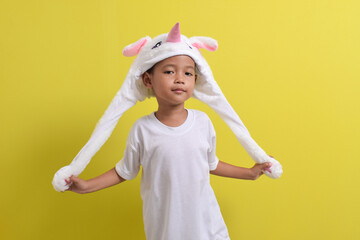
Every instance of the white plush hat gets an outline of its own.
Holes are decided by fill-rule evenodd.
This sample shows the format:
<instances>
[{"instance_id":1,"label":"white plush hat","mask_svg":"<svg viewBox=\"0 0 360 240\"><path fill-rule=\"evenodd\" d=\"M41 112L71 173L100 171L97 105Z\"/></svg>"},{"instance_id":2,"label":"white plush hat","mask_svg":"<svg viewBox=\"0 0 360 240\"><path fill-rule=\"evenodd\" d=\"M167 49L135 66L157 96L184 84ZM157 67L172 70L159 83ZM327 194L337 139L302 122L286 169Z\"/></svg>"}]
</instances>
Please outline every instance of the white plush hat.
<instances>
[{"instance_id":1,"label":"white plush hat","mask_svg":"<svg viewBox=\"0 0 360 240\"><path fill-rule=\"evenodd\" d=\"M282 172L281 164L273 158L268 156L251 137L248 131L236 113L226 99L213 77L212 72L204 57L200 53L199 49L203 48L210 51L215 51L217 48L217 41L209 37L194 37L188 38L180 33L179 22L172 29L169 34L162 34L152 39L148 36L141 39L136 42L125 47L123 53L126 57L137 56L132 65L126 77L122 86L99 121L89 140L73 160L71 164L62 168L56 173L52 182L56 191L65 191L69 186L64 181L73 175L78 176L86 167L95 154L109 138L119 119L128 109L135 105L137 101L142 101L148 97L153 96L153 93L146 88L142 81L142 74L159 62L167 58L178 55L186 55L191 57L196 64L197 80L193 94L193 97L209 105L226 123L234 133L241 144L256 163L272 162L272 167L264 173L271 178L277 178L281 176Z\"/></svg>"}]
</instances>

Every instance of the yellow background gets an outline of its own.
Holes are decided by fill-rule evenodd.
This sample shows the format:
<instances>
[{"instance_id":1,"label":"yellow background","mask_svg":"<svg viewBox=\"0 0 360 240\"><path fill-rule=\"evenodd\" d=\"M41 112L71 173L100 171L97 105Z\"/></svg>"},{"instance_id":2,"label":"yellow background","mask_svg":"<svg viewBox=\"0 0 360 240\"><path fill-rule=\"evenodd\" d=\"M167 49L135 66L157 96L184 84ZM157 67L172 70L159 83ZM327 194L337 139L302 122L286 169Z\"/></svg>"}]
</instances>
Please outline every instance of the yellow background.
<instances>
[{"instance_id":1,"label":"yellow background","mask_svg":"<svg viewBox=\"0 0 360 240\"><path fill-rule=\"evenodd\" d=\"M147 35L153 37L169 31L176 22L180 20L182 33L188 36L210 36L219 41L219 50L213 53L203 51L223 92L242 119L254 138L267 153L273 155L283 164L284 174L279 180L273 180L266 177L251 182L211 176L211 180L232 239L287 239L360 239L359 155L360 87L360 3L355 0L234 0L130 1L0 0L0 179L1 183L0 212L0 239L144 239L142 219L142 204L139 191L140 175L135 180L89 195L55 192L51 184L53 174L61 167L68 164L87 141L97 122L120 87L133 60L120 55L123 47ZM139 103L122 117L111 138L98 153L81 176L87 178L96 176L111 168L121 159L128 131L134 120L157 109L154 99ZM190 100L187 107L203 110L210 116L216 128L218 139L217 155L223 161L249 168L253 163L225 124L212 110L195 100Z\"/></svg>"}]
</instances>

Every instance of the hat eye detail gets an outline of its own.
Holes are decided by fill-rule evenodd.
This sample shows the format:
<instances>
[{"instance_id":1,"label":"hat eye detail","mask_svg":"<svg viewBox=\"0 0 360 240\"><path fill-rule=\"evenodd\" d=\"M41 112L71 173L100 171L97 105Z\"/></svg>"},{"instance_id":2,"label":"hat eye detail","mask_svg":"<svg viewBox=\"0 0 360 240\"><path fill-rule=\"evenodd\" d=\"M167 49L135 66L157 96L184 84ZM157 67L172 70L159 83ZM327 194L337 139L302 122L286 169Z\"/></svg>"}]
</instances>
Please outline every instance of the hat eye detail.
<instances>
[{"instance_id":1,"label":"hat eye detail","mask_svg":"<svg viewBox=\"0 0 360 240\"><path fill-rule=\"evenodd\" d=\"M161 46L162 42L163 41L161 41L157 43L151 48L153 49L158 47Z\"/></svg>"}]
</instances>

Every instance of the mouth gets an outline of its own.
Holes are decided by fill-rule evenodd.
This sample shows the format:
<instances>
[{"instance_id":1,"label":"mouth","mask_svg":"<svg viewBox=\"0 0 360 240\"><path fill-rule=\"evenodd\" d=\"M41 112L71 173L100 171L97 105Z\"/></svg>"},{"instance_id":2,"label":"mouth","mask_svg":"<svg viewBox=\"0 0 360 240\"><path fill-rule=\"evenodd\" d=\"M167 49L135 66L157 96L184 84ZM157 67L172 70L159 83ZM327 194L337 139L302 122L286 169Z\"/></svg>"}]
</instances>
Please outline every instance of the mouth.
<instances>
[{"instance_id":1,"label":"mouth","mask_svg":"<svg viewBox=\"0 0 360 240\"><path fill-rule=\"evenodd\" d=\"M173 92L178 93L183 93L187 91L181 88L175 88L177 89L172 89Z\"/></svg>"}]
</instances>

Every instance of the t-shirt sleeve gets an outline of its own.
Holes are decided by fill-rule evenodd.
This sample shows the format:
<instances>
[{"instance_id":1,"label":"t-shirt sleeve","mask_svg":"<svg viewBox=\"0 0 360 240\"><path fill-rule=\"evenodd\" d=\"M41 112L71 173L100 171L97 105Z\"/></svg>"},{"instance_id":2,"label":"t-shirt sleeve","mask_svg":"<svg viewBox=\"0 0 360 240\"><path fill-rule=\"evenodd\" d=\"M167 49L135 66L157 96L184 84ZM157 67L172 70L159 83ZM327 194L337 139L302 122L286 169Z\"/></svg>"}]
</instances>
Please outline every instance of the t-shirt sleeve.
<instances>
[{"instance_id":1,"label":"t-shirt sleeve","mask_svg":"<svg viewBox=\"0 0 360 240\"><path fill-rule=\"evenodd\" d=\"M128 137L124 154L123 159L120 160L116 165L115 169L118 174L123 178L127 180L131 180L135 178L137 175L140 169L140 157L139 152L137 148L138 144L134 144L134 132L132 128Z\"/></svg>"},{"instance_id":2,"label":"t-shirt sleeve","mask_svg":"<svg viewBox=\"0 0 360 240\"><path fill-rule=\"evenodd\" d=\"M210 143L210 147L208 153L208 159L209 167L210 171L215 170L217 167L219 160L216 155L216 134L213 126L209 118L209 129L210 135L209 139Z\"/></svg>"}]
</instances>

